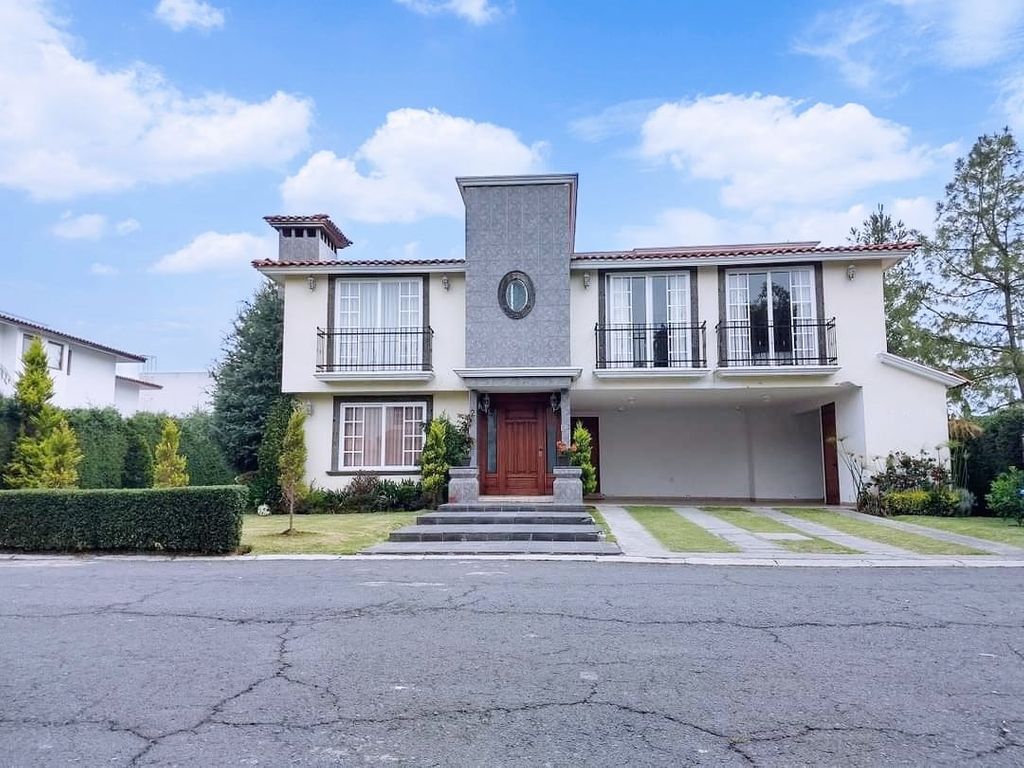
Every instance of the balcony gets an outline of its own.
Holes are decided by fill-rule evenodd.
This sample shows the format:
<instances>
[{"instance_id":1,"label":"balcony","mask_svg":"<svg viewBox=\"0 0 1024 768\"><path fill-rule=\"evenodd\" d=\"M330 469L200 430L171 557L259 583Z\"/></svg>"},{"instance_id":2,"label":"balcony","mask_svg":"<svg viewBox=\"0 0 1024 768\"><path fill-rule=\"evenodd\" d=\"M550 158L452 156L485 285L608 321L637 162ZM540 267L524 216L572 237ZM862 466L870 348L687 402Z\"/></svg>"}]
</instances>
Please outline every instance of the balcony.
<instances>
[{"instance_id":1,"label":"balcony","mask_svg":"<svg viewBox=\"0 0 1024 768\"><path fill-rule=\"evenodd\" d=\"M599 324L595 326L596 354L595 375L600 378L654 377L660 376L697 377L707 374L706 345L706 323L695 324L681 323L658 323L654 324Z\"/></svg>"},{"instance_id":2,"label":"balcony","mask_svg":"<svg viewBox=\"0 0 1024 768\"><path fill-rule=\"evenodd\" d=\"M746 321L731 321L719 323L717 327L719 350L719 375L747 375L792 374L797 375L830 374L839 368L836 347L836 325L833 317L829 320L799 320L786 324L765 324Z\"/></svg>"},{"instance_id":3,"label":"balcony","mask_svg":"<svg viewBox=\"0 0 1024 768\"><path fill-rule=\"evenodd\" d=\"M425 380L433 377L432 360L432 346L433 330L427 327L382 329L374 328L346 329L317 329L316 376L321 379L354 380L362 379Z\"/></svg>"}]
</instances>

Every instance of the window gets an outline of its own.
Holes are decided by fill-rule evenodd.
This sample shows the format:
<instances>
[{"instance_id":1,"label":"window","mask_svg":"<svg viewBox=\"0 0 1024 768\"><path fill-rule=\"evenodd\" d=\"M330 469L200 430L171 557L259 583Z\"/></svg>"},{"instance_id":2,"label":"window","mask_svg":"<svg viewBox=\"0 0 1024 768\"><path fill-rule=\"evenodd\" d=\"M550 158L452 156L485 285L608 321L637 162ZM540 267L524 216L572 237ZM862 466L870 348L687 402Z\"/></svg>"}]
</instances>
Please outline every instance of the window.
<instances>
[{"instance_id":1,"label":"window","mask_svg":"<svg viewBox=\"0 0 1024 768\"><path fill-rule=\"evenodd\" d=\"M675 273L625 274L608 276L607 297L606 355L609 367L670 367L690 364L693 350L690 297L690 276L688 272Z\"/></svg>"},{"instance_id":2,"label":"window","mask_svg":"<svg viewBox=\"0 0 1024 768\"><path fill-rule=\"evenodd\" d=\"M420 402L403 403L342 403L339 409L339 464L341 469L398 469L417 470L424 439L424 424L426 420L426 403Z\"/></svg>"},{"instance_id":3,"label":"window","mask_svg":"<svg viewBox=\"0 0 1024 768\"><path fill-rule=\"evenodd\" d=\"M333 351L335 365L344 368L381 367L401 369L420 367L423 359L423 333L422 278L406 278L362 280L336 280L335 285L335 320Z\"/></svg>"},{"instance_id":4,"label":"window","mask_svg":"<svg viewBox=\"0 0 1024 768\"><path fill-rule=\"evenodd\" d=\"M50 369L59 370L63 368L65 346L61 343L48 340L43 340L43 344L48 360L48 365ZM23 337L22 358L32 341L37 337L25 334Z\"/></svg>"},{"instance_id":5,"label":"window","mask_svg":"<svg viewBox=\"0 0 1024 768\"><path fill-rule=\"evenodd\" d=\"M726 278L727 340L728 360L744 364L792 364L816 362L818 355L818 332L812 270L808 268L787 268L728 273Z\"/></svg>"},{"instance_id":6,"label":"window","mask_svg":"<svg viewBox=\"0 0 1024 768\"><path fill-rule=\"evenodd\" d=\"M524 318L531 312L535 302L535 293L532 280L526 273L519 271L512 271L503 276L498 285L498 302L501 309L510 319L517 320Z\"/></svg>"}]
</instances>

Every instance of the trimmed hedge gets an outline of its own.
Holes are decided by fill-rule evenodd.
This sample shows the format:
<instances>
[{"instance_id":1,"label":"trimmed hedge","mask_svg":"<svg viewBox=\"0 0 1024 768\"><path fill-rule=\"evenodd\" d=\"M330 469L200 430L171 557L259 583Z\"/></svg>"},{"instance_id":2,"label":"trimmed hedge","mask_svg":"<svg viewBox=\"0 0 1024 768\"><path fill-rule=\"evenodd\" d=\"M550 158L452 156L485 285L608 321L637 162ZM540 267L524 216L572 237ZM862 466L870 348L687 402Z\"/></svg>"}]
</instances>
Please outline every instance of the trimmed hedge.
<instances>
[{"instance_id":1,"label":"trimmed hedge","mask_svg":"<svg viewBox=\"0 0 1024 768\"><path fill-rule=\"evenodd\" d=\"M34 551L72 551L105 550L210 553L230 553L239 547L247 490L240 486L209 486L162 489L20 490L0 491L0 548Z\"/></svg>"}]
</instances>

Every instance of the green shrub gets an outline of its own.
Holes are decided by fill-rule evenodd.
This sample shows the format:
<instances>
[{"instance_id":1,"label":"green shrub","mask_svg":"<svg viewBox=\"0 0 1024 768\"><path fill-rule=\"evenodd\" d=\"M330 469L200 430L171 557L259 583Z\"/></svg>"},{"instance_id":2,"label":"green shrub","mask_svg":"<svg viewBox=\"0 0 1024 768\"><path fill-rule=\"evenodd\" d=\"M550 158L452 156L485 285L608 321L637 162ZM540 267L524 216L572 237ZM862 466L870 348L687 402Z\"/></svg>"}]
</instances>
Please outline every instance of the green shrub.
<instances>
[{"instance_id":1,"label":"green shrub","mask_svg":"<svg viewBox=\"0 0 1024 768\"><path fill-rule=\"evenodd\" d=\"M966 485L979 500L987 500L987 495L994 480L1009 467L1024 468L1024 458L1022 452L1021 436L1024 432L1024 406L1017 405L1004 408L978 420L984 431L979 435L964 442ZM999 514L992 510L988 510L990 514Z\"/></svg>"},{"instance_id":2,"label":"green shrub","mask_svg":"<svg viewBox=\"0 0 1024 768\"><path fill-rule=\"evenodd\" d=\"M342 504L343 508L354 511L364 512L375 511L377 507L381 480L377 475L367 472L359 472L351 479L342 496Z\"/></svg>"},{"instance_id":3,"label":"green shrub","mask_svg":"<svg viewBox=\"0 0 1024 768\"><path fill-rule=\"evenodd\" d=\"M0 492L0 548L34 551L82 551L93 550L228 553L238 548L246 496L245 489L238 486L213 486L158 489L29 490Z\"/></svg>"},{"instance_id":4,"label":"green shrub","mask_svg":"<svg viewBox=\"0 0 1024 768\"><path fill-rule=\"evenodd\" d=\"M919 489L899 490L890 491L882 495L882 505L886 515L920 515L929 514L930 495L928 491Z\"/></svg>"},{"instance_id":5,"label":"green shrub","mask_svg":"<svg viewBox=\"0 0 1024 768\"><path fill-rule=\"evenodd\" d=\"M415 511L424 507L422 484L408 479L398 482L388 479L383 479L378 482L376 511Z\"/></svg>"},{"instance_id":6,"label":"green shrub","mask_svg":"<svg viewBox=\"0 0 1024 768\"><path fill-rule=\"evenodd\" d=\"M597 483L596 471L592 459L592 438L589 432L583 425L581 421L577 421L572 433L572 441L568 448L567 452L570 464L581 468L581 478L584 494L591 494L596 491Z\"/></svg>"},{"instance_id":7,"label":"green shrub","mask_svg":"<svg viewBox=\"0 0 1024 768\"><path fill-rule=\"evenodd\" d=\"M435 418L428 424L420 461L420 466L424 496L428 506L435 507L444 501L447 488L449 465L446 454L446 445L451 425L447 419Z\"/></svg>"},{"instance_id":8,"label":"green shrub","mask_svg":"<svg viewBox=\"0 0 1024 768\"><path fill-rule=\"evenodd\" d=\"M197 411L179 419L181 428L181 451L186 457L188 475L192 486L223 485L233 484L234 474L213 436L213 417L208 413Z\"/></svg>"},{"instance_id":9,"label":"green shrub","mask_svg":"<svg viewBox=\"0 0 1024 768\"><path fill-rule=\"evenodd\" d=\"M152 452L144 436L135 428L129 426L127 447L122 474L121 488L148 488L153 486L153 466L154 460Z\"/></svg>"},{"instance_id":10,"label":"green shrub","mask_svg":"<svg viewBox=\"0 0 1024 768\"><path fill-rule=\"evenodd\" d=\"M0 397L0 470L9 463L14 441L18 432L18 419L15 401L11 399Z\"/></svg>"},{"instance_id":11,"label":"green shrub","mask_svg":"<svg viewBox=\"0 0 1024 768\"><path fill-rule=\"evenodd\" d=\"M932 487L946 487L950 485L950 477L948 469L935 458L922 453L916 457L903 452L890 453L885 461L885 468L871 477L871 481L883 495L893 491L901 491L919 489L927 490Z\"/></svg>"},{"instance_id":12,"label":"green shrub","mask_svg":"<svg viewBox=\"0 0 1024 768\"><path fill-rule=\"evenodd\" d=\"M988 510L992 513L1008 519L1015 519L1018 525L1024 525L1024 498L1020 495L1024 489L1024 472L1016 467L1012 467L996 477L993 481L986 499Z\"/></svg>"},{"instance_id":13,"label":"green shrub","mask_svg":"<svg viewBox=\"0 0 1024 768\"><path fill-rule=\"evenodd\" d=\"M266 421L261 443L257 455L258 468L253 475L250 485L251 506L255 507L266 503L272 511L283 511L282 493L279 484L279 460L285 431L291 414L295 406L293 398L289 395L284 395L276 399Z\"/></svg>"},{"instance_id":14,"label":"green shrub","mask_svg":"<svg viewBox=\"0 0 1024 768\"><path fill-rule=\"evenodd\" d=\"M153 481L154 487L165 488L188 486L190 481L186 468L187 463L186 459L180 452L180 428L175 420L169 417L164 420L160 439L154 451Z\"/></svg>"},{"instance_id":15,"label":"green shrub","mask_svg":"<svg viewBox=\"0 0 1024 768\"><path fill-rule=\"evenodd\" d=\"M68 423L76 432L84 458L79 466L79 486L83 488L122 488L124 466L128 445L128 437L124 421L119 413L112 408L77 408L67 412Z\"/></svg>"}]
</instances>

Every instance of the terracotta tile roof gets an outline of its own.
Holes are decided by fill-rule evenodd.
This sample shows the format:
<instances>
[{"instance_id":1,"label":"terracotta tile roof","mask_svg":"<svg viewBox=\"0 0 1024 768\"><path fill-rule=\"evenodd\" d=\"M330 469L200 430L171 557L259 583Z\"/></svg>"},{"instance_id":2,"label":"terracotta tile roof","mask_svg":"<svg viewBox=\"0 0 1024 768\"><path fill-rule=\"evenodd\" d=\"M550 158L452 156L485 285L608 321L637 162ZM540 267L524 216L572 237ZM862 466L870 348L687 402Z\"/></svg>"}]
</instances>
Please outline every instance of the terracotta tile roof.
<instances>
[{"instance_id":1,"label":"terracotta tile roof","mask_svg":"<svg viewBox=\"0 0 1024 768\"><path fill-rule=\"evenodd\" d=\"M342 268L355 266L359 267L386 266L408 266L412 267L428 265L464 265L465 259L397 259L327 260L280 261L273 259L264 259L252 261L252 266L258 269L263 268L274 268L278 267L295 268L321 266Z\"/></svg>"},{"instance_id":2,"label":"terracotta tile roof","mask_svg":"<svg viewBox=\"0 0 1024 768\"><path fill-rule=\"evenodd\" d=\"M115 380L122 381L137 385L142 388L155 389L163 389L163 386L152 382L120 375L115 375Z\"/></svg>"},{"instance_id":3,"label":"terracotta tile roof","mask_svg":"<svg viewBox=\"0 0 1024 768\"><path fill-rule=\"evenodd\" d=\"M912 251L918 247L918 243L889 243L873 245L855 245L828 247L821 247L817 241L810 242L700 246L673 248L655 248L635 249L628 251L585 252L573 253L572 261L639 260L650 259L702 259L735 256L758 256L762 255L811 254L868 252L899 252Z\"/></svg>"},{"instance_id":4,"label":"terracotta tile roof","mask_svg":"<svg viewBox=\"0 0 1024 768\"><path fill-rule=\"evenodd\" d=\"M342 249L352 244L351 240L340 230L327 214L314 214L312 215L272 215L263 217L266 222L275 228L279 226L301 226L305 225L322 226L328 234L328 238L335 249Z\"/></svg>"},{"instance_id":5,"label":"terracotta tile roof","mask_svg":"<svg viewBox=\"0 0 1024 768\"><path fill-rule=\"evenodd\" d=\"M64 341L71 342L119 357L126 362L145 362L146 358L142 356L98 343L54 329L14 315L0 312L0 322L6 322L24 329L34 330Z\"/></svg>"}]
</instances>

